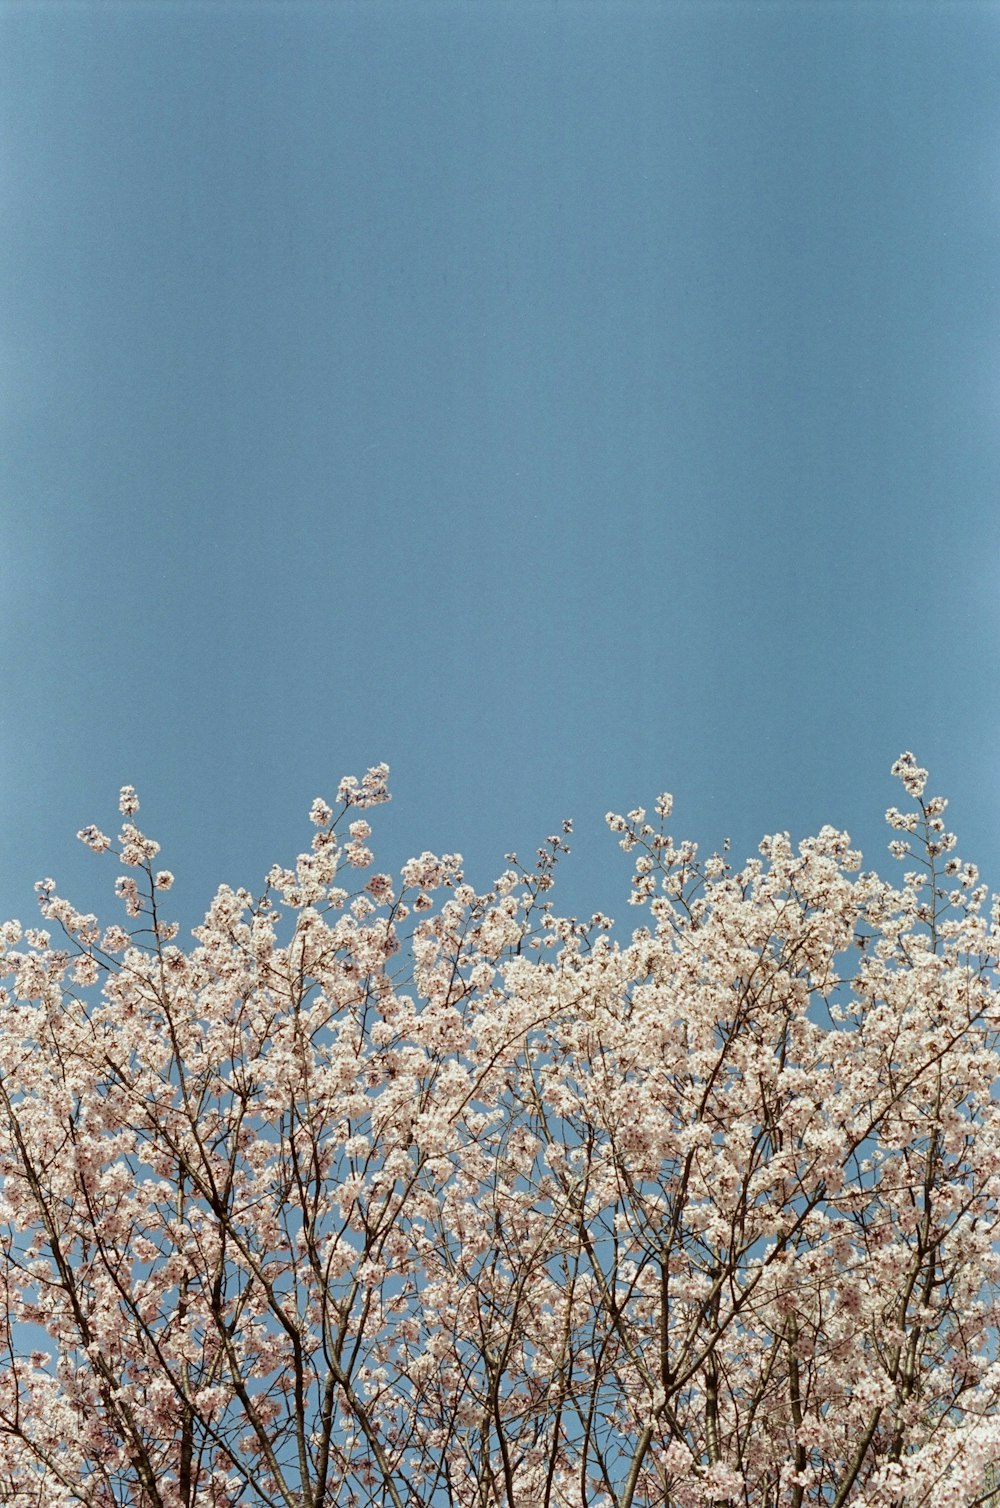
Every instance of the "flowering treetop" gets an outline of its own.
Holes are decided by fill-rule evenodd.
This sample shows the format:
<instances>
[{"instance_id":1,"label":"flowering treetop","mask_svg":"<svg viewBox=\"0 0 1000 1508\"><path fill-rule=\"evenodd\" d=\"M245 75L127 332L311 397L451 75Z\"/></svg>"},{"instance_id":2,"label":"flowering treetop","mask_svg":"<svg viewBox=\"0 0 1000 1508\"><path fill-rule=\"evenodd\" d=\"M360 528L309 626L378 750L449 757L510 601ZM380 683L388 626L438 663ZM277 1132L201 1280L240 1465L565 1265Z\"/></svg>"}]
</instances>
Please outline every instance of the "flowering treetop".
<instances>
[{"instance_id":1,"label":"flowering treetop","mask_svg":"<svg viewBox=\"0 0 1000 1508\"><path fill-rule=\"evenodd\" d=\"M312 804L313 842L291 867L274 866L260 894L221 886L187 950L162 909L174 877L156 864L159 846L135 825L139 798L124 786L117 842L92 825L79 838L120 860L120 920L104 925L40 883L43 928L0 927L6 983L0 995L0 1495L23 1508L361 1508L585 1508L846 1505L965 1508L987 1497L998 1448L998 1063L1000 910L943 825L944 799L924 797L927 773L906 753L894 765L910 806L887 811L895 856L914 865L896 886L866 871L846 834L829 827L797 846L775 833L741 869L667 834L671 798L607 821L635 862L630 899L647 914L628 942L614 941L609 917L559 918L548 895L570 824L525 869L515 859L484 894L465 883L459 855L421 854L394 876L376 871L367 812L389 798L384 764Z\"/></svg>"}]
</instances>

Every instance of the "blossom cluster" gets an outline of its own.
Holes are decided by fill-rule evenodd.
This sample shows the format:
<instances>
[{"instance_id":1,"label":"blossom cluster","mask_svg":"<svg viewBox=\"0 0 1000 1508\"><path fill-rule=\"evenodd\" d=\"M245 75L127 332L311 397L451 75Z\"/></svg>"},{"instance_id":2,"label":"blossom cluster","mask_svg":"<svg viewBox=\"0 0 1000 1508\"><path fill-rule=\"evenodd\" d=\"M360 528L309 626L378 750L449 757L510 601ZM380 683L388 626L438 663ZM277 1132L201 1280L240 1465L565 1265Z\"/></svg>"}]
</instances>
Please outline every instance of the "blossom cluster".
<instances>
[{"instance_id":1,"label":"blossom cluster","mask_svg":"<svg viewBox=\"0 0 1000 1508\"><path fill-rule=\"evenodd\" d=\"M41 928L0 927L0 1501L46 1508L630 1508L802 1508L970 1508L992 1492L1000 1459L998 982L1000 910L943 827L944 798L925 798L927 775L907 753L893 767L911 806L887 811L894 854L916 866L896 885L863 868L848 835L831 827L797 845L775 832L742 867L667 834L672 798L607 819L634 864L630 898L645 918L626 941L600 911L584 922L557 915L550 897L571 824L481 893L465 881L460 855L421 853L396 876L375 872L371 810L390 798L385 764L312 803L310 849L271 869L260 893L221 886L187 949L161 910L174 875L155 866L160 846L135 825L139 797L124 786L116 842L91 824L78 837L127 868L115 887L123 915L104 926L40 881Z\"/></svg>"}]
</instances>

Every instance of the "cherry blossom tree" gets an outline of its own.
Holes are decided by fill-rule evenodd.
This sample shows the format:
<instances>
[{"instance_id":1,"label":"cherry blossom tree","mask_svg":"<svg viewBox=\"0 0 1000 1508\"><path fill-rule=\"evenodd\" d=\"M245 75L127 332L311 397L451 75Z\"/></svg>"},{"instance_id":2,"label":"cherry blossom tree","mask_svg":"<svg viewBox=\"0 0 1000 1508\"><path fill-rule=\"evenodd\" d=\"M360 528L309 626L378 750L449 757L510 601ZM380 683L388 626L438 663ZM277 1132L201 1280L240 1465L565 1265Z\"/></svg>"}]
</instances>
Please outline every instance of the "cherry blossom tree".
<instances>
[{"instance_id":1,"label":"cherry blossom tree","mask_svg":"<svg viewBox=\"0 0 1000 1508\"><path fill-rule=\"evenodd\" d=\"M908 810L889 809L893 855L911 864L896 887L861 867L847 835L828 827L796 848L779 832L742 869L666 834L671 798L607 821L635 862L630 899L645 915L629 942L615 941L608 917L559 918L549 895L570 824L525 869L515 859L485 894L464 882L459 855L421 854L396 877L375 871L367 812L388 798L386 766L341 783L335 808L317 798L311 849L269 874L261 895L221 887L187 951L163 908L172 882L125 786L117 843L91 825L79 837L120 860L121 921L105 926L62 899L49 879L37 886L46 929L1 928L6 987L0 1000L0 1499L19 1508L437 1508L713 1508L717 1505L968 1508L991 1497L1000 1445L997 1233L1000 1150L998 1067L1000 905L964 862L912 754L896 762Z\"/></svg>"}]
</instances>

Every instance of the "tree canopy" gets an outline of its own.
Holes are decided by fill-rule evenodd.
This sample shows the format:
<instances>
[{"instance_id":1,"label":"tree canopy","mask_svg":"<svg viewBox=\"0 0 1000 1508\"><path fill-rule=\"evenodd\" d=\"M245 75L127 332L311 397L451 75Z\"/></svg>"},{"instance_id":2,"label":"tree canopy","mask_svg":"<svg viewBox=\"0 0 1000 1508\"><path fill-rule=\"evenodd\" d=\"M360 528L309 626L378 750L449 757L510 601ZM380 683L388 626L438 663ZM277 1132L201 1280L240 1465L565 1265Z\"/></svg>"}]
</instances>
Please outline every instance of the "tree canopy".
<instances>
[{"instance_id":1,"label":"tree canopy","mask_svg":"<svg viewBox=\"0 0 1000 1508\"><path fill-rule=\"evenodd\" d=\"M778 832L741 868L669 836L670 797L607 822L636 863L630 895L643 924L617 941L609 917L560 918L550 892L570 827L547 840L531 869L511 863L484 894L465 883L459 856L422 853L395 877L375 869L369 812L389 797L385 765L312 804L313 841L290 869L275 865L258 895L221 886L188 949L164 912L172 878L136 821L137 794L123 787L117 841L90 825L80 839L120 859L119 920L104 925L40 883L44 929L4 924L0 1040L0 1495L18 1508L654 1508L712 1505L966 1508L989 1497L998 1443L998 1063L1000 910L944 825L945 800L925 795L926 772L906 753L895 764L907 810L889 809L893 854L910 866L896 885L863 870L847 834L828 827L796 847Z\"/></svg>"}]
</instances>

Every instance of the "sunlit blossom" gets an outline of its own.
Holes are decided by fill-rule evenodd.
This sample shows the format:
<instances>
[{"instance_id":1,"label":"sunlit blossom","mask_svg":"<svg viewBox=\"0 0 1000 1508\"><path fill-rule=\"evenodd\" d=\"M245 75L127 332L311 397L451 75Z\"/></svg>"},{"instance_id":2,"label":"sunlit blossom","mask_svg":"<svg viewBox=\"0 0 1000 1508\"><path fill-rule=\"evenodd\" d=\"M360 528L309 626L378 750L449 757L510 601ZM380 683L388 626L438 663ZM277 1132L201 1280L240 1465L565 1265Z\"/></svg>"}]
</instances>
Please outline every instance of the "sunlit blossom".
<instances>
[{"instance_id":1,"label":"sunlit blossom","mask_svg":"<svg viewBox=\"0 0 1000 1508\"><path fill-rule=\"evenodd\" d=\"M0 1289L9 1324L0 1334L0 1499L30 1495L32 1508L333 1508L716 1508L727 1502L762 1508L968 1508L992 1489L1000 1448L1000 1104L999 907L943 826L944 798L924 798L927 774L907 752L893 766L911 806L886 810L893 855L911 866L892 883L864 871L849 835L831 826L798 843L777 830L742 867L654 829L641 806L606 821L634 862L629 894L640 924L621 936L601 910L582 921L556 913L556 869L571 823L546 839L529 871L515 857L485 894L464 878L460 854L421 853L393 875L373 872L377 822L356 815L389 799L387 765L340 782L337 808L313 801L313 846L257 889L219 887L188 949L165 911L173 873L152 867L159 845L125 820L115 890L121 925L76 910L47 878L36 887L45 928L0 924ZM112 846L93 825L78 835L98 855ZM121 788L123 817L139 810L133 787Z\"/></svg>"}]
</instances>

